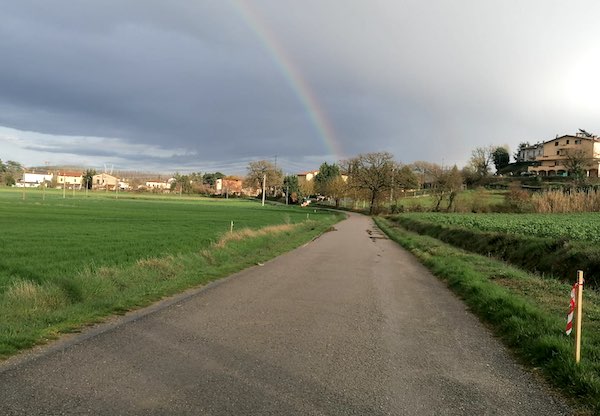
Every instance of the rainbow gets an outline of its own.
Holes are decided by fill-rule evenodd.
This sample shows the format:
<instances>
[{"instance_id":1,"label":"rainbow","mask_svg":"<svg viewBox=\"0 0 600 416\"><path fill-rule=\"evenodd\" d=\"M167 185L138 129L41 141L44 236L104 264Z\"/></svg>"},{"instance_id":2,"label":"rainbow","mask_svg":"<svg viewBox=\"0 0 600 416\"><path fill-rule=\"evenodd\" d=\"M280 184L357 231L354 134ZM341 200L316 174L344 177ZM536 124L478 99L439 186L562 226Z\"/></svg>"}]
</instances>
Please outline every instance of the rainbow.
<instances>
[{"instance_id":1,"label":"rainbow","mask_svg":"<svg viewBox=\"0 0 600 416\"><path fill-rule=\"evenodd\" d=\"M252 8L246 0L233 0L233 4L246 23L257 36L288 83L301 103L317 133L324 143L328 151L334 156L340 159L343 158L343 152L332 125L329 121L316 96L309 85L273 33L257 11Z\"/></svg>"}]
</instances>

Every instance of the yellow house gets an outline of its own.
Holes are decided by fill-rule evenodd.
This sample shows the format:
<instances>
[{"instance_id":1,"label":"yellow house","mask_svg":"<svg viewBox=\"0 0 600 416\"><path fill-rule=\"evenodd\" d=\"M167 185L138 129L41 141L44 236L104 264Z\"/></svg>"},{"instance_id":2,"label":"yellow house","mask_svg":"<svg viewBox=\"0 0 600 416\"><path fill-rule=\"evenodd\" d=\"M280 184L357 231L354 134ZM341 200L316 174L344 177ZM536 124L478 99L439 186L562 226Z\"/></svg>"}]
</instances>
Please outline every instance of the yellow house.
<instances>
[{"instance_id":1,"label":"yellow house","mask_svg":"<svg viewBox=\"0 0 600 416\"><path fill-rule=\"evenodd\" d=\"M118 178L107 173L101 173L93 176L92 185L94 189L107 189L114 190L119 183L119 179Z\"/></svg>"},{"instance_id":2,"label":"yellow house","mask_svg":"<svg viewBox=\"0 0 600 416\"><path fill-rule=\"evenodd\" d=\"M317 171L310 171L297 174L299 184L301 185L303 183L312 181L319 172L319 170L315 170Z\"/></svg>"},{"instance_id":3,"label":"yellow house","mask_svg":"<svg viewBox=\"0 0 600 416\"><path fill-rule=\"evenodd\" d=\"M70 171L57 172L57 185L61 188L65 186L68 188L76 187L74 188L81 188L82 184L83 176L82 172Z\"/></svg>"},{"instance_id":4,"label":"yellow house","mask_svg":"<svg viewBox=\"0 0 600 416\"><path fill-rule=\"evenodd\" d=\"M543 176L568 176L568 166L569 160L577 159L581 159L584 165L586 177L598 177L598 173L600 168L600 138L593 136L592 137L579 133L575 135L565 135L543 143L543 154L536 157L537 166L530 166L527 171Z\"/></svg>"}]
</instances>

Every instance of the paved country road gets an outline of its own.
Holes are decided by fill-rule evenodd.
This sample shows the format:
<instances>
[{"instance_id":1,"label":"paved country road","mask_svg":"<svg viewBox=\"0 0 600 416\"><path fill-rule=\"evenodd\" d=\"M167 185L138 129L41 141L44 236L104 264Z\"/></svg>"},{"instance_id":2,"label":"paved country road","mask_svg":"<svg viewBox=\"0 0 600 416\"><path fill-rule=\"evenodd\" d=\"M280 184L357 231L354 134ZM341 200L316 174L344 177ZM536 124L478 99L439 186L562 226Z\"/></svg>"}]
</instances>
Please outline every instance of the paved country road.
<instances>
[{"instance_id":1,"label":"paved country road","mask_svg":"<svg viewBox=\"0 0 600 416\"><path fill-rule=\"evenodd\" d=\"M409 254L382 235L368 217L352 215L329 232L309 244L265 264L244 271L204 289L194 291L150 309L51 346L0 364L0 415L487 415L560 415L572 413L561 401L551 396L531 375L519 367L497 340L466 310L465 306Z\"/></svg>"}]
</instances>

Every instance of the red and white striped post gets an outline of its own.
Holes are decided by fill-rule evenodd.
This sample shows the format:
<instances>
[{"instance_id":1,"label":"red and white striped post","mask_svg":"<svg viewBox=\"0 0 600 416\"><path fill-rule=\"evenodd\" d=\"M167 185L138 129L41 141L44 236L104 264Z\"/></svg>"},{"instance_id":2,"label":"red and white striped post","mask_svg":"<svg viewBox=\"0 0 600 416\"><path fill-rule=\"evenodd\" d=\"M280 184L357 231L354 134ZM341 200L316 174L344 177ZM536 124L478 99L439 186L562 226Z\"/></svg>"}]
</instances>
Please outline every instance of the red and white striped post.
<instances>
[{"instance_id":1,"label":"red and white striped post","mask_svg":"<svg viewBox=\"0 0 600 416\"><path fill-rule=\"evenodd\" d=\"M572 332L573 326L573 317L575 316L575 327L576 331L575 350L575 357L576 363L580 363L581 353L581 344L582 322L582 310L583 290L584 280L582 271L577 271L577 281L573 286L571 290L569 313L567 319L566 333L568 336ZM575 309L578 311L575 313Z\"/></svg>"}]
</instances>

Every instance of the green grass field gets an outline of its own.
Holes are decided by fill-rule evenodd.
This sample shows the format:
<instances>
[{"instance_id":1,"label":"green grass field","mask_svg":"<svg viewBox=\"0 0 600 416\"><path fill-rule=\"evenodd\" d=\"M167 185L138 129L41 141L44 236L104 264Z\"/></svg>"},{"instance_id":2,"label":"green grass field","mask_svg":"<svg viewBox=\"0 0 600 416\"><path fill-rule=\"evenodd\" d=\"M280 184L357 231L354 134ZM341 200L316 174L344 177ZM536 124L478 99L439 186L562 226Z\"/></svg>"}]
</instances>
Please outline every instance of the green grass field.
<instances>
[{"instance_id":1,"label":"green grass field","mask_svg":"<svg viewBox=\"0 0 600 416\"><path fill-rule=\"evenodd\" d=\"M48 280L67 277L90 265L97 267L104 266L127 265L141 258L163 256L197 251L230 230L231 220L236 228L254 228L288 222L294 223L306 219L306 210L290 209L280 206L261 206L253 201L239 200L189 199L157 199L106 199L102 193L86 198L77 193L75 199L67 193L67 198L63 199L60 193L46 194L46 201L41 201L39 192L29 191L24 202L19 192L0 192L0 289L1 293L13 279L28 279L39 283Z\"/></svg>"},{"instance_id":2,"label":"green grass field","mask_svg":"<svg viewBox=\"0 0 600 416\"><path fill-rule=\"evenodd\" d=\"M27 190L24 200L22 191L1 190L0 198L0 358L100 319L108 315L146 305L160 298L229 274L296 247L324 231L342 217L323 211L278 205L261 206L255 201L143 195L130 197L121 193L117 201L113 195L76 193L46 192L45 197L41 190ZM282 225L264 233L235 233L240 238L228 239L232 220L236 232L245 229L257 230Z\"/></svg>"}]
</instances>

